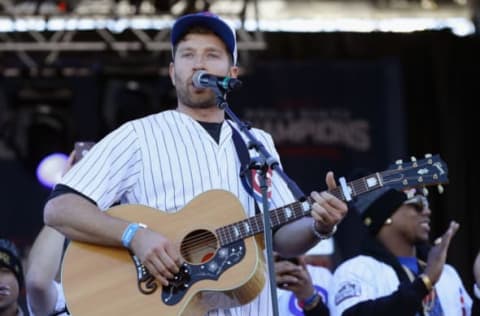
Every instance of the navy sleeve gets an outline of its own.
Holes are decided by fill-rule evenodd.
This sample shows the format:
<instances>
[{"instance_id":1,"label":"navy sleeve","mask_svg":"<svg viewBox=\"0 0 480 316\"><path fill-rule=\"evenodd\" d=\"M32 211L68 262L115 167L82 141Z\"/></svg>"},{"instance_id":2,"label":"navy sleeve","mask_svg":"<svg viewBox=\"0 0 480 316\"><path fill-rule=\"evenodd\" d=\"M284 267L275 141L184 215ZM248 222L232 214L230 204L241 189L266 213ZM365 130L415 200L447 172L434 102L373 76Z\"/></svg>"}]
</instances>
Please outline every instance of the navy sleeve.
<instances>
[{"instance_id":1,"label":"navy sleeve","mask_svg":"<svg viewBox=\"0 0 480 316\"><path fill-rule=\"evenodd\" d=\"M414 282L400 285L397 291L393 292L391 295L378 298L374 300L368 300L357 304L344 311L343 316L358 316L362 315L377 316L382 316L387 315L392 316L396 315L407 316L415 316L421 309L423 299L428 293L428 291L421 279L417 278Z\"/></svg>"},{"instance_id":2,"label":"navy sleeve","mask_svg":"<svg viewBox=\"0 0 480 316\"><path fill-rule=\"evenodd\" d=\"M480 316L480 299L478 298L474 295L473 298L473 303L471 313L472 316Z\"/></svg>"},{"instance_id":3,"label":"navy sleeve","mask_svg":"<svg viewBox=\"0 0 480 316\"><path fill-rule=\"evenodd\" d=\"M56 197L64 194L71 193L78 195L84 198L95 205L97 205L97 203L89 197L79 192L68 186L61 184L57 184L53 190L51 192L48 198L48 200L52 199Z\"/></svg>"},{"instance_id":4,"label":"navy sleeve","mask_svg":"<svg viewBox=\"0 0 480 316\"><path fill-rule=\"evenodd\" d=\"M312 309L307 311L304 310L303 312L305 316L329 316L330 314L328 307L324 304L322 300L320 300L318 304Z\"/></svg>"}]
</instances>

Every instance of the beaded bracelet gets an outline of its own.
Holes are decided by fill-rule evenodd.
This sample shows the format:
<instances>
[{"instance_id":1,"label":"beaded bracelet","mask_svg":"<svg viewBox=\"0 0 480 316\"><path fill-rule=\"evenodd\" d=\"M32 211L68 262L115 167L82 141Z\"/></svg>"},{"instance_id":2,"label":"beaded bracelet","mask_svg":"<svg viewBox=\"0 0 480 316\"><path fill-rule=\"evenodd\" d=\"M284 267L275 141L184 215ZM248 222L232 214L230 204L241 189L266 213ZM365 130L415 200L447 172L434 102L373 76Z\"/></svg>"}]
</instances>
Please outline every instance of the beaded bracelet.
<instances>
[{"instance_id":1,"label":"beaded bracelet","mask_svg":"<svg viewBox=\"0 0 480 316\"><path fill-rule=\"evenodd\" d=\"M332 237L336 231L337 229L337 225L334 225L331 232L327 233L328 234L323 234L318 231L316 227L315 221L313 221L312 224L311 229L314 235L320 240L324 240Z\"/></svg>"}]
</instances>

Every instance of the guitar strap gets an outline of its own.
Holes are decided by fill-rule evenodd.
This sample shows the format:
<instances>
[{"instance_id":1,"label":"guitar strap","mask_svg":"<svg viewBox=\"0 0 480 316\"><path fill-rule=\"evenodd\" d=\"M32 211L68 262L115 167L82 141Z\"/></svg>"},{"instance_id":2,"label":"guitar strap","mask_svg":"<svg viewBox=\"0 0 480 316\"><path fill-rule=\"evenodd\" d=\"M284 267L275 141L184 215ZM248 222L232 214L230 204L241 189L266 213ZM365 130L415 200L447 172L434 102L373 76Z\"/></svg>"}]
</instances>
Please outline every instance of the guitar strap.
<instances>
[{"instance_id":1,"label":"guitar strap","mask_svg":"<svg viewBox=\"0 0 480 316\"><path fill-rule=\"evenodd\" d=\"M236 150L238 156L241 164L239 174L241 181L242 185L247 193L253 198L255 205L255 213L258 214L261 212L256 200L253 192L251 175L249 167L250 161L250 157L247 146L241 136L237 130L231 123L227 121L232 129L232 136Z\"/></svg>"}]
</instances>

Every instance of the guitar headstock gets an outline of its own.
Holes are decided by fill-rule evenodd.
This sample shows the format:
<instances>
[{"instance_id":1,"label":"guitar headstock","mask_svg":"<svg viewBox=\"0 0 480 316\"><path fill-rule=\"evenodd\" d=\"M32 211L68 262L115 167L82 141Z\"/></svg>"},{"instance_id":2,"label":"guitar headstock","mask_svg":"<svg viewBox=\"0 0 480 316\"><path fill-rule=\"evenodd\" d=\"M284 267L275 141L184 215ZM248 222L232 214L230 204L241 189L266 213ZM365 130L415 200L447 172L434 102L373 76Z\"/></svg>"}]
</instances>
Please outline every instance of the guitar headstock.
<instances>
[{"instance_id":1,"label":"guitar headstock","mask_svg":"<svg viewBox=\"0 0 480 316\"><path fill-rule=\"evenodd\" d=\"M442 184L448 183L448 168L445 162L437 155L426 154L424 159L418 160L414 157L412 157L410 162L404 162L400 160L390 166L389 169L381 173L383 180L383 185L391 187L400 190L415 188L423 190L424 195L428 194L427 186L437 185L439 193L443 193L443 188Z\"/></svg>"}]
</instances>

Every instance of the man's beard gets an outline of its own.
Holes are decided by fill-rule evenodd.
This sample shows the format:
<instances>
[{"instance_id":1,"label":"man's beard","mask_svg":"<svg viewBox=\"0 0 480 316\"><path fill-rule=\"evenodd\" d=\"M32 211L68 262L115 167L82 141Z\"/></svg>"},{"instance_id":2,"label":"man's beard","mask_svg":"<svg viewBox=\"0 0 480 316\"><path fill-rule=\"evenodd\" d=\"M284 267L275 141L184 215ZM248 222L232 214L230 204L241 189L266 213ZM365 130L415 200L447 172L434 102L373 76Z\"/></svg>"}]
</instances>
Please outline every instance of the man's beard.
<instances>
[{"instance_id":1,"label":"man's beard","mask_svg":"<svg viewBox=\"0 0 480 316\"><path fill-rule=\"evenodd\" d=\"M196 108L203 109L210 108L216 106L216 102L214 93L210 90L208 94L196 95L196 96L188 91L188 85L181 81L177 81L177 91L176 89L178 101L184 105L190 108Z\"/></svg>"}]
</instances>

